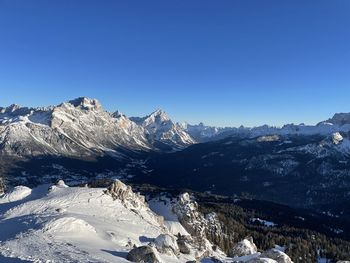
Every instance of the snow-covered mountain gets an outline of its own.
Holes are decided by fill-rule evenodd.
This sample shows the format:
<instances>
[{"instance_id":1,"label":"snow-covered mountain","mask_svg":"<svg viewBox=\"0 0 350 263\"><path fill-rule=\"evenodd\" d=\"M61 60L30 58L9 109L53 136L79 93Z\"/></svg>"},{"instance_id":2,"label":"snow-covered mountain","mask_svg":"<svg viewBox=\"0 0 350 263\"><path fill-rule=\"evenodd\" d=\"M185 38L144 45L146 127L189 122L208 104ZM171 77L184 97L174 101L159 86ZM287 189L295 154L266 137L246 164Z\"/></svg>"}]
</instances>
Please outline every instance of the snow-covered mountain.
<instances>
[{"instance_id":1,"label":"snow-covered mountain","mask_svg":"<svg viewBox=\"0 0 350 263\"><path fill-rule=\"evenodd\" d=\"M117 180L107 188L69 187L62 181L54 185L42 185L33 189L23 186L18 186L4 195L0 196L0 262L34 262L38 263L47 262L57 263L70 262L97 262L102 263L137 262L160 263L203 262L220 262L224 263L233 262L248 262L292 263L291 259L284 253L276 249L272 249L265 252L258 252L257 248L251 238L245 239L235 245L232 249L232 257L228 257L206 238L206 232L211 228L219 234L220 224L215 213L204 216L198 209L197 203L186 192L175 199L166 201L158 199L152 199L149 207L144 197L132 191L131 187Z\"/></svg>"},{"instance_id":2,"label":"snow-covered mountain","mask_svg":"<svg viewBox=\"0 0 350 263\"><path fill-rule=\"evenodd\" d=\"M133 117L130 119L139 125L144 128L147 133L148 137L152 143L156 142L160 142L173 147L184 147L195 143L195 140L179 125L171 120L165 112L161 110L157 110L149 115L141 118L139 117Z\"/></svg>"},{"instance_id":3,"label":"snow-covered mountain","mask_svg":"<svg viewBox=\"0 0 350 263\"><path fill-rule=\"evenodd\" d=\"M335 114L333 118L314 126L289 124L282 127L261 126L250 128L242 126L238 128L229 127L223 128L207 126L202 123L195 125L173 122L164 111L158 110L144 117L127 117L118 111L113 113L105 112L98 100L81 97L55 106L34 108L22 107L15 104L5 108L0 108L0 154L14 156L31 156L49 155L83 157L88 157L108 155L119 158L126 151L170 151L182 149L195 143L221 139L229 136L254 137L273 134L278 135L310 135L321 134L327 136L337 132L350 132L350 114L343 113Z\"/></svg>"},{"instance_id":4,"label":"snow-covered mountain","mask_svg":"<svg viewBox=\"0 0 350 263\"><path fill-rule=\"evenodd\" d=\"M196 125L192 125L186 122L182 122L184 123L178 123L179 126L198 142L202 142L209 141L213 139L218 139L226 135L232 135L242 133L246 132L244 128L222 127L220 127L208 126L203 123L202 122Z\"/></svg>"},{"instance_id":5,"label":"snow-covered mountain","mask_svg":"<svg viewBox=\"0 0 350 263\"><path fill-rule=\"evenodd\" d=\"M191 125L187 123L183 123L179 124L188 134L198 142L203 142L221 139L230 136L236 136L246 138L252 138L260 136L275 134L278 135L298 135L302 136L321 135L330 135L336 132L346 132L350 131L350 120L346 122L346 117L333 117L332 119L320 123L316 125L294 124L287 124L281 127L278 127L265 125L254 127L247 127L241 126L237 128L233 127L223 127L207 126L202 123L195 125ZM339 116L346 116L350 119L350 114L340 114ZM338 116L338 114L334 115Z\"/></svg>"},{"instance_id":6,"label":"snow-covered mountain","mask_svg":"<svg viewBox=\"0 0 350 263\"><path fill-rule=\"evenodd\" d=\"M75 156L82 156L101 155L106 154L118 156L120 149L137 150L148 150L152 147L146 138L143 129L125 117L121 116L115 117L111 114L103 110L99 102L96 100L85 98L79 98L61 104L57 106L44 108L31 108L21 107L14 105L0 110L0 147L2 154L25 156L50 155Z\"/></svg>"},{"instance_id":7,"label":"snow-covered mountain","mask_svg":"<svg viewBox=\"0 0 350 263\"><path fill-rule=\"evenodd\" d=\"M123 150L142 151L157 150L160 142L174 149L195 143L193 139L166 116L164 112L158 111L145 118L140 123L131 120L119 112L111 113L104 111L100 103L96 100L83 97L54 106L43 108L30 108L14 105L4 108L0 108L0 148L1 154L24 156L53 155L83 157L99 155L108 155L116 157L120 156Z\"/></svg>"},{"instance_id":8,"label":"snow-covered mountain","mask_svg":"<svg viewBox=\"0 0 350 263\"><path fill-rule=\"evenodd\" d=\"M333 117L321 123L326 123L341 126L346 126L350 125L350 113L335 113Z\"/></svg>"}]
</instances>

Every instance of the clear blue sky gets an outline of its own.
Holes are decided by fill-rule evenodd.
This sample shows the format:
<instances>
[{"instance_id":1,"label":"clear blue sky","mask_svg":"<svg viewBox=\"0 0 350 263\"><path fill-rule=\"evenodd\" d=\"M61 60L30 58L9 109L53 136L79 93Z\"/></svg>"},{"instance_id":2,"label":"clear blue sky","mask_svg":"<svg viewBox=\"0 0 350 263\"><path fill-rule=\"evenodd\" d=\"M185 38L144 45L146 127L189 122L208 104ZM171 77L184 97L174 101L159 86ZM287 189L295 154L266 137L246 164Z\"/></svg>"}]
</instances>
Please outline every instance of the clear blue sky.
<instances>
[{"instance_id":1,"label":"clear blue sky","mask_svg":"<svg viewBox=\"0 0 350 263\"><path fill-rule=\"evenodd\" d=\"M146 114L158 108L165 109L176 121L203 122L209 124L235 126L242 124L250 126L265 123L279 125L286 123L314 123L327 118L336 112L350 112L350 0L292 0L288 1L274 0L229 0L225 1L189 0L158 1L148 0L97 0L93 1L87 0L0 0L0 105L5 106L15 102L22 105L33 106L55 104L81 95L99 99L106 109L111 111L118 109L130 116Z\"/></svg>"}]
</instances>

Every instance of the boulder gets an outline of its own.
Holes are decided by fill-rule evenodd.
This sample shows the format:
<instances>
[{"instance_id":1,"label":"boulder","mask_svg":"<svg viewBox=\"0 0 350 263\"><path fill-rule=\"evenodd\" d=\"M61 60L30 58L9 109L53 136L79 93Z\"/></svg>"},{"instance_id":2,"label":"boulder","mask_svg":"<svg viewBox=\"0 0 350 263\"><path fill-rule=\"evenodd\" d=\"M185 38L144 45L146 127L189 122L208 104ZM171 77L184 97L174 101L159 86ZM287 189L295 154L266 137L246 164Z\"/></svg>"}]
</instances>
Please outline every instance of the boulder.
<instances>
[{"instance_id":1,"label":"boulder","mask_svg":"<svg viewBox=\"0 0 350 263\"><path fill-rule=\"evenodd\" d=\"M142 246L135 248L130 251L127 256L127 260L132 261L130 262L145 263L160 263L161 261L152 247L148 246Z\"/></svg>"},{"instance_id":2,"label":"boulder","mask_svg":"<svg viewBox=\"0 0 350 263\"><path fill-rule=\"evenodd\" d=\"M167 234L161 234L156 238L154 242L158 251L161 253L172 254L178 255L180 254L180 250L177 243L176 239L172 236Z\"/></svg>"},{"instance_id":3,"label":"boulder","mask_svg":"<svg viewBox=\"0 0 350 263\"><path fill-rule=\"evenodd\" d=\"M189 245L188 243L189 239L184 236L179 236L177 240L177 244L181 253L186 254L190 254L191 250Z\"/></svg>"},{"instance_id":4,"label":"boulder","mask_svg":"<svg viewBox=\"0 0 350 263\"><path fill-rule=\"evenodd\" d=\"M233 257L239 257L253 254L257 253L257 248L253 241L253 239L252 237L248 237L238 243L231 249L230 254Z\"/></svg>"},{"instance_id":5,"label":"boulder","mask_svg":"<svg viewBox=\"0 0 350 263\"><path fill-rule=\"evenodd\" d=\"M269 258L273 259L279 263L293 263L293 262L288 255L283 252L280 251L276 249L270 249L272 250L268 250L262 253L261 256L263 258Z\"/></svg>"}]
</instances>

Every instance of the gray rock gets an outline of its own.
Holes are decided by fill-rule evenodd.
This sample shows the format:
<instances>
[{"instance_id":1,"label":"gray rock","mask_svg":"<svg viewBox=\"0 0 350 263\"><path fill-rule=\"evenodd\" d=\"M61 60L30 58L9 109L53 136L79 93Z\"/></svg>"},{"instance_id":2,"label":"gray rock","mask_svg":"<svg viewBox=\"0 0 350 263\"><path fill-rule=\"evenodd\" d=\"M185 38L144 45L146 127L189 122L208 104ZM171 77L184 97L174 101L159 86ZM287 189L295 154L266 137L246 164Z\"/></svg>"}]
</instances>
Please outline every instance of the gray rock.
<instances>
[{"instance_id":1,"label":"gray rock","mask_svg":"<svg viewBox=\"0 0 350 263\"><path fill-rule=\"evenodd\" d=\"M127 256L127 260L132 261L130 262L145 263L159 263L161 262L159 258L157 256L155 252L151 247L147 246L143 246L132 249Z\"/></svg>"},{"instance_id":2,"label":"gray rock","mask_svg":"<svg viewBox=\"0 0 350 263\"><path fill-rule=\"evenodd\" d=\"M190 246L189 246L186 238L182 237L178 238L177 242L180 252L184 254L190 254L191 250L190 252Z\"/></svg>"}]
</instances>

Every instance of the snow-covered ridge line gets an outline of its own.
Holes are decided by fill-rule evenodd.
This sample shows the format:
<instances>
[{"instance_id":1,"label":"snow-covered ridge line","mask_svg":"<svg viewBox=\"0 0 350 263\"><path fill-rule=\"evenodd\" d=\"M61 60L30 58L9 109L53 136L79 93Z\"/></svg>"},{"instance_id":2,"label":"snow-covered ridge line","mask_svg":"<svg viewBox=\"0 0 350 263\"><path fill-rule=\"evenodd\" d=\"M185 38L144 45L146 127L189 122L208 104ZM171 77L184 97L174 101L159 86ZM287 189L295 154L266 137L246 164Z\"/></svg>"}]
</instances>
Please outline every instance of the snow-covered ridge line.
<instances>
[{"instance_id":1,"label":"snow-covered ridge line","mask_svg":"<svg viewBox=\"0 0 350 263\"><path fill-rule=\"evenodd\" d=\"M101 104L96 100L83 97L45 108L29 108L12 105L6 108L0 108L0 153L4 154L24 156L49 155L72 156L91 156L108 155L119 158L124 149L135 151L161 150L165 147L168 152L195 143L192 138L175 124L162 112L156 112L149 118L145 124L138 124L119 112L111 113L104 111Z\"/></svg>"},{"instance_id":2,"label":"snow-covered ridge line","mask_svg":"<svg viewBox=\"0 0 350 263\"><path fill-rule=\"evenodd\" d=\"M176 263L192 261L197 262L251 262L292 263L289 257L284 253L275 249L260 253L250 237L232 247L232 257L228 257L219 249L213 250L213 245L206 239L205 235L201 236L203 232L199 231L191 235L180 222L186 217L185 221L189 227L211 228L218 224L213 213L205 217L197 211L195 202L185 193L166 206L169 211L159 215L150 209L143 196L133 192L130 187L117 180L108 189L81 187L68 187L62 180L53 186L43 185L33 189L20 186L0 197L0 228L1 232L0 241L0 257L18 259L36 263L47 262L125 262ZM183 234L175 233L173 228L166 224L168 213L172 213L174 222L178 222L177 229L183 229ZM153 200L151 207L163 204Z\"/></svg>"},{"instance_id":3,"label":"snow-covered ridge line","mask_svg":"<svg viewBox=\"0 0 350 263\"><path fill-rule=\"evenodd\" d=\"M23 156L52 155L81 157L82 156L96 156L107 155L120 158L124 149L135 151L172 151L181 149L195 143L223 138L228 136L255 137L270 135L330 135L337 132L350 132L350 114L336 114L333 118L314 126L289 124L281 128L264 125L259 127L248 128L242 126L238 128L222 128L206 126L204 124L192 125L184 123L180 124L172 121L164 111L158 110L145 117L128 117L118 111L111 113L107 112L97 100L82 97L54 106L33 108L21 107L14 104L5 108L0 108L0 154L5 154Z\"/></svg>"}]
</instances>

